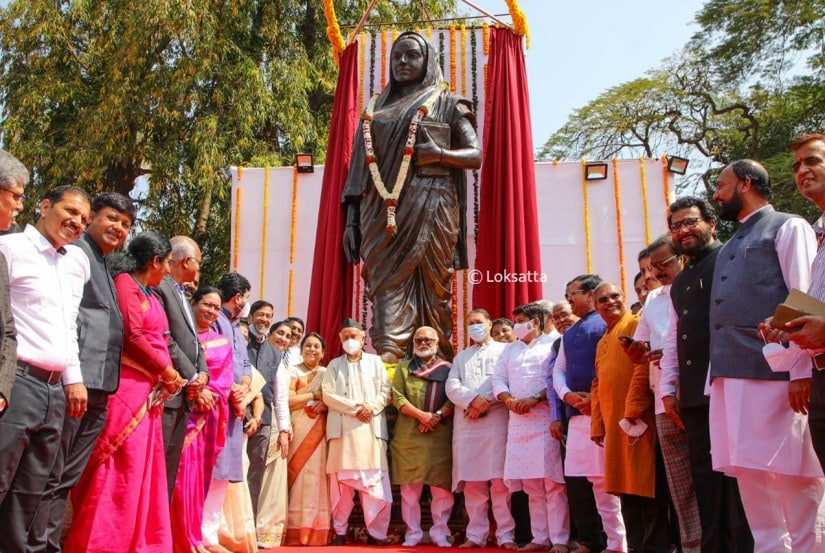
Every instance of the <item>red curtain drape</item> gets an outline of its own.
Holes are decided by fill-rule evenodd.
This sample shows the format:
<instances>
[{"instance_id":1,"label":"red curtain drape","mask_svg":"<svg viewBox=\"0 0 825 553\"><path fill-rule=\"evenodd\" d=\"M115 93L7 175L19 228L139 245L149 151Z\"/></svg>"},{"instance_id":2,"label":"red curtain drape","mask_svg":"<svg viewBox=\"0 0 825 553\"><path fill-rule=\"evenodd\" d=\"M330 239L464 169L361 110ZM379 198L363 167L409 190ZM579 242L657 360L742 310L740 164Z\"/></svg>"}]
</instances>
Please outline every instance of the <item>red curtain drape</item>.
<instances>
[{"instance_id":1,"label":"red curtain drape","mask_svg":"<svg viewBox=\"0 0 825 553\"><path fill-rule=\"evenodd\" d=\"M333 106L319 209L307 319L307 330L319 332L326 341L326 360L338 356L340 349L339 329L342 322L349 312L349 306L353 293L353 270L344 257L342 241L346 215L341 205L341 195L348 172L352 148L359 112L357 101L358 57L358 42L349 45L342 54Z\"/></svg>"},{"instance_id":2,"label":"red curtain drape","mask_svg":"<svg viewBox=\"0 0 825 553\"><path fill-rule=\"evenodd\" d=\"M493 317L509 316L516 306L542 298L541 268L532 137L526 70L521 38L508 29L492 28L488 64L488 75L478 229L478 244L475 269L481 272L481 281L473 287L473 306L487 309ZM494 275L516 275L518 281L496 282Z\"/></svg>"}]
</instances>

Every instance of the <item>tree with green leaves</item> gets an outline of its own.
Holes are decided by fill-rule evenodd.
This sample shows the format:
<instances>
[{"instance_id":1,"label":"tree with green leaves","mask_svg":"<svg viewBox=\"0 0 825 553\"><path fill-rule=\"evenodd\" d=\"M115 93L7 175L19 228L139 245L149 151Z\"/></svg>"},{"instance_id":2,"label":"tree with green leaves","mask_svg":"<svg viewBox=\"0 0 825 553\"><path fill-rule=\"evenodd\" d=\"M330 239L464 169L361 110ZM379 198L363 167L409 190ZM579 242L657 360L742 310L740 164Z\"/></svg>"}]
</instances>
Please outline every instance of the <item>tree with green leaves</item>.
<instances>
[{"instance_id":1,"label":"tree with green leaves","mask_svg":"<svg viewBox=\"0 0 825 553\"><path fill-rule=\"evenodd\" d=\"M93 194L106 189L132 194L138 182L145 182L146 193L140 198L140 226L168 235L190 234L204 251L202 282L213 282L228 268L229 230L229 183L225 169L231 165L292 165L296 152L311 151L323 163L337 71L327 37L322 0L152 0L113 2L105 0L13 0L0 13L0 60L0 96L3 106L3 144L30 168L35 191L21 219L31 219L35 197L60 184L76 184ZM379 2L370 21L408 21L441 16L452 11L455 2L427 1L404 4ZM358 22L369 0L335 1L340 22Z\"/></svg>"},{"instance_id":2,"label":"tree with green leaves","mask_svg":"<svg viewBox=\"0 0 825 553\"><path fill-rule=\"evenodd\" d=\"M565 125L550 137L538 154L542 159L656 156L665 153L689 157L701 166L687 185L701 185L711 195L720 165L742 157L761 160L773 175L776 207L811 216L810 206L795 193L787 148L790 139L800 132L822 130L825 119L825 0L709 0L695 18L701 29L679 54L664 61L661 67L649 70L645 77L612 88L572 114Z\"/></svg>"}]
</instances>

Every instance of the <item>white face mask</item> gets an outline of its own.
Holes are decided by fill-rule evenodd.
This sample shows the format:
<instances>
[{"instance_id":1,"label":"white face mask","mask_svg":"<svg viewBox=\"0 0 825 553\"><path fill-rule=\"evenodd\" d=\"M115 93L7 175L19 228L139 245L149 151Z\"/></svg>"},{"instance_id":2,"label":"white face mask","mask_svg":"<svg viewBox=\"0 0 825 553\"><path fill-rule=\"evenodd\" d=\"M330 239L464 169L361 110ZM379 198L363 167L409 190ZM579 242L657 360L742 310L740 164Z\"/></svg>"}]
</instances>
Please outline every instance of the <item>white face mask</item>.
<instances>
[{"instance_id":1,"label":"white face mask","mask_svg":"<svg viewBox=\"0 0 825 553\"><path fill-rule=\"evenodd\" d=\"M787 348L778 343L768 343L763 346L762 351L764 357L773 372L788 372L799 363L810 365L810 357L807 351L794 347Z\"/></svg>"},{"instance_id":2,"label":"white face mask","mask_svg":"<svg viewBox=\"0 0 825 553\"><path fill-rule=\"evenodd\" d=\"M631 445L635 444L638 440L640 436L644 434L648 427L646 423L640 419L636 419L634 424L629 419L624 418L619 421L619 427L628 435L628 444Z\"/></svg>"},{"instance_id":3,"label":"white face mask","mask_svg":"<svg viewBox=\"0 0 825 553\"><path fill-rule=\"evenodd\" d=\"M476 342L481 342L487 339L489 334L487 330L487 325L484 323L477 323L468 325L468 334L470 338Z\"/></svg>"},{"instance_id":4,"label":"white face mask","mask_svg":"<svg viewBox=\"0 0 825 553\"><path fill-rule=\"evenodd\" d=\"M526 336L530 334L533 330L532 321L517 323L514 324L513 329L514 333L519 340L523 340Z\"/></svg>"},{"instance_id":5,"label":"white face mask","mask_svg":"<svg viewBox=\"0 0 825 553\"><path fill-rule=\"evenodd\" d=\"M238 318L246 318L250 315L251 304L247 302L242 308L238 316Z\"/></svg>"},{"instance_id":6,"label":"white face mask","mask_svg":"<svg viewBox=\"0 0 825 553\"><path fill-rule=\"evenodd\" d=\"M357 355L361 350L362 346L361 341L353 338L351 338L344 341L342 345L343 350L349 355Z\"/></svg>"}]
</instances>

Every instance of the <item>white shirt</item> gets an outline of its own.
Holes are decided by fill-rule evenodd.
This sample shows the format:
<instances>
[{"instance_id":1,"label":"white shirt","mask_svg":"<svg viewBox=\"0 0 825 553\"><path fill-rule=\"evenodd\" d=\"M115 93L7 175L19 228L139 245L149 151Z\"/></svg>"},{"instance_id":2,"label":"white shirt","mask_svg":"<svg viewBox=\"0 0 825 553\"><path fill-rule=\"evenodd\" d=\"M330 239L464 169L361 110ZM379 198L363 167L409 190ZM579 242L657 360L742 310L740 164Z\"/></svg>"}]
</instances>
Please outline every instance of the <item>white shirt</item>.
<instances>
[{"instance_id":1,"label":"white shirt","mask_svg":"<svg viewBox=\"0 0 825 553\"><path fill-rule=\"evenodd\" d=\"M0 250L7 260L9 271L9 291L11 307L17 331L17 358L45 370L63 372L63 385L83 382L80 368L76 321L85 283L90 279L90 263L84 252L76 246L66 244L59 253L44 236L32 225L27 225L23 233L10 234L0 237Z\"/></svg>"},{"instance_id":2,"label":"white shirt","mask_svg":"<svg viewBox=\"0 0 825 553\"><path fill-rule=\"evenodd\" d=\"M639 323L633 337L634 341L649 341L651 351L662 349L666 338L673 309L670 294L671 285L665 285L650 292L646 299L645 306L641 314ZM655 396L654 409L656 414L664 414L665 410L661 398L661 389L659 384L661 373L658 362L653 362L649 364L650 376L650 386Z\"/></svg>"},{"instance_id":3,"label":"white shirt","mask_svg":"<svg viewBox=\"0 0 825 553\"><path fill-rule=\"evenodd\" d=\"M552 352L552 347L555 340L547 335L541 334L528 344L519 339L506 346L499 359L492 377L493 392L496 397L503 392L507 392L519 399L530 397L530 395L546 389L547 362ZM522 395L511 393L511 384L509 380L511 374L517 374L521 377L542 375L541 385L536 384L526 389L522 389Z\"/></svg>"}]
</instances>

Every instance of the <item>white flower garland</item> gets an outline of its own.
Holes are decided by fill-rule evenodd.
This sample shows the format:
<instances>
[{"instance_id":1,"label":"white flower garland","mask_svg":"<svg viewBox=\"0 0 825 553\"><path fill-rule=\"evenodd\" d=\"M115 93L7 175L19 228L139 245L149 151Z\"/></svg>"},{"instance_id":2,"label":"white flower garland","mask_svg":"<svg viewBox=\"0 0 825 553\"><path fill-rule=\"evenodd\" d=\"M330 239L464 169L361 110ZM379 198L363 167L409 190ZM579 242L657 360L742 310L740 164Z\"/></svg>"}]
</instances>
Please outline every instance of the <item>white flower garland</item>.
<instances>
[{"instance_id":1,"label":"white flower garland","mask_svg":"<svg viewBox=\"0 0 825 553\"><path fill-rule=\"evenodd\" d=\"M440 94L448 88L448 84L442 81L417 110L410 123L402 161L392 192L387 191L380 174L374 149L371 128L375 105L379 95L374 95L368 103L362 123L362 127L366 152L366 159L373 182L387 209L387 232L392 236L397 235L397 226L395 217L398 200L405 184L416 141L418 126L421 120L425 118Z\"/></svg>"}]
</instances>

